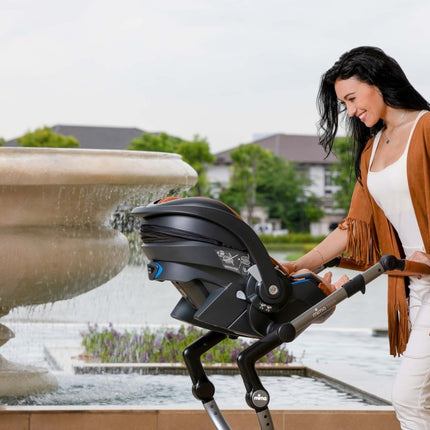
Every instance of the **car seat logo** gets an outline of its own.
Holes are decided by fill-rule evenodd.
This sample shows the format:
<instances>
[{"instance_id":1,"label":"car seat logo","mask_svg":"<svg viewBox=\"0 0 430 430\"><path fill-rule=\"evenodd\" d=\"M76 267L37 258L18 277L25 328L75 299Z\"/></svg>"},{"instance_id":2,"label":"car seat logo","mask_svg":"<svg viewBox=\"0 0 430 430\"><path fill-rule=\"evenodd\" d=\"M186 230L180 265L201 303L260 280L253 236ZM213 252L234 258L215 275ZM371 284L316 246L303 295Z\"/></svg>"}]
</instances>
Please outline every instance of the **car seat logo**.
<instances>
[{"instance_id":1,"label":"car seat logo","mask_svg":"<svg viewBox=\"0 0 430 430\"><path fill-rule=\"evenodd\" d=\"M237 272L237 273L246 274L248 269L250 265L249 255L237 252L237 253L232 252L222 249L221 249L215 251L220 260L224 268Z\"/></svg>"}]
</instances>

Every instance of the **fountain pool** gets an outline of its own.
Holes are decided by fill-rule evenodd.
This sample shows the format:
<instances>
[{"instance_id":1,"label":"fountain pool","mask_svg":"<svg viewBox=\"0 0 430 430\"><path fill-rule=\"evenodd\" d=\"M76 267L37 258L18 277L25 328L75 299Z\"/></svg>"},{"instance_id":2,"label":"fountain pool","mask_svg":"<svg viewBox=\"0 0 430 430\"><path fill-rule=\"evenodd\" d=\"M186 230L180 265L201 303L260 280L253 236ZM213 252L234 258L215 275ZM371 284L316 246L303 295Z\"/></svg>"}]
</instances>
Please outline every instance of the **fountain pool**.
<instances>
[{"instance_id":1,"label":"fountain pool","mask_svg":"<svg viewBox=\"0 0 430 430\"><path fill-rule=\"evenodd\" d=\"M43 345L76 346L80 344L80 333L87 328L87 323L106 323L113 322L116 328L138 329L143 325L151 324L166 326L176 324L169 314L180 295L169 283L147 282L145 268L137 266L127 266L121 273L101 287L69 300L47 305L14 309L5 319L18 336L2 348L8 358L25 363L34 363L41 366L47 366ZM371 374L392 378L400 361L389 356L386 337L372 337L372 329L383 325L385 288L383 278L370 285L366 295L360 295L339 305L335 313L325 324L312 326L287 347L304 364L347 363ZM94 375L88 374L78 375L65 371L51 370L58 380L59 388L56 392L22 398L3 398L0 403L10 405L89 405L176 405L188 408L200 408L200 403L193 398L191 392L191 382L188 376L113 374ZM296 376L284 377L262 376L263 384L271 391L271 408L302 407L362 407L367 405L362 399L352 397L329 387L321 381ZM239 376L214 375L210 377L216 384L217 389L216 398L221 408L246 408L243 384ZM366 315L363 327L363 311Z\"/></svg>"}]
</instances>

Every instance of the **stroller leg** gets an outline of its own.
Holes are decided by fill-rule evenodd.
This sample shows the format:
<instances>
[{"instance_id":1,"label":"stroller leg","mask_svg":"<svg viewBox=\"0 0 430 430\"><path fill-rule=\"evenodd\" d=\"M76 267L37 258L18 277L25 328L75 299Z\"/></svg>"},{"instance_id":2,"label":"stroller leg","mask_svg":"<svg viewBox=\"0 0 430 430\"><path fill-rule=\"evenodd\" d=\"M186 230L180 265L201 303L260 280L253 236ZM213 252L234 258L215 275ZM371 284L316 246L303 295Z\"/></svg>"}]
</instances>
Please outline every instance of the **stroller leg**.
<instances>
[{"instance_id":1,"label":"stroller leg","mask_svg":"<svg viewBox=\"0 0 430 430\"><path fill-rule=\"evenodd\" d=\"M268 406L270 399L269 393L263 386L255 368L256 361L281 344L282 340L277 336L269 336L257 341L238 355L237 362L246 390L246 401L248 405L256 411L258 419L261 429L273 430L274 428L270 413Z\"/></svg>"},{"instance_id":2,"label":"stroller leg","mask_svg":"<svg viewBox=\"0 0 430 430\"><path fill-rule=\"evenodd\" d=\"M198 339L186 348L183 353L184 360L193 383L192 391L195 398L202 401L203 405L211 420L217 430L232 430L225 420L214 399L215 387L209 380L202 365L200 357L206 352L226 338L226 334L210 331Z\"/></svg>"}]
</instances>

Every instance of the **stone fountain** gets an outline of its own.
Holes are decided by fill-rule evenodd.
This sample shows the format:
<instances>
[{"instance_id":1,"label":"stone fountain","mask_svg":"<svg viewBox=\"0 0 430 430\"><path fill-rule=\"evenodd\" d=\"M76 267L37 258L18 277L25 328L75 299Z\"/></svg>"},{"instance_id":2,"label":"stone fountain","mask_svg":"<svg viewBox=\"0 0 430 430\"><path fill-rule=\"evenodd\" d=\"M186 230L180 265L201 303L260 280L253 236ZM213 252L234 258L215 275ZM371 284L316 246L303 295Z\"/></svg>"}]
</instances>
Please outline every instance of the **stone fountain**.
<instances>
[{"instance_id":1,"label":"stone fountain","mask_svg":"<svg viewBox=\"0 0 430 430\"><path fill-rule=\"evenodd\" d=\"M196 180L196 172L176 154L129 151L39 148L0 148L0 317L6 315L12 308L53 302L71 298L102 285L121 271L127 263L129 256L128 241L122 233L110 227L108 220L110 216L121 203L128 202L133 206L144 204L167 195L169 191L180 191L193 185ZM0 355L0 396L13 395L23 395L55 389L57 381L47 370L10 362ZM14 336L13 331L0 323L0 346Z\"/></svg>"}]
</instances>

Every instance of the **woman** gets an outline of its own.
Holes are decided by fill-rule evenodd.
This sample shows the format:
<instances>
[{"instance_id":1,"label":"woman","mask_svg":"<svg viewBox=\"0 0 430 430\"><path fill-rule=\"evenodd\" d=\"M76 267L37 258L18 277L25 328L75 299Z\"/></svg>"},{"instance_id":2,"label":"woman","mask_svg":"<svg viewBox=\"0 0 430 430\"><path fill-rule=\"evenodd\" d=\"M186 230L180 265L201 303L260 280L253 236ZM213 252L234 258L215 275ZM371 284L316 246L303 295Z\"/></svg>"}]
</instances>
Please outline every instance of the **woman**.
<instances>
[{"instance_id":1,"label":"woman","mask_svg":"<svg viewBox=\"0 0 430 430\"><path fill-rule=\"evenodd\" d=\"M397 62L376 47L358 47L344 54L322 77L318 99L320 115L320 143L329 154L337 131L339 114L344 113L347 133L354 148L357 181L348 215L328 237L309 253L293 263L294 270L315 268L337 256L344 254L343 264L363 269L376 262L382 254L391 254L430 265L430 112L430 105L411 85ZM403 355L402 362L394 385L392 399L402 429L430 429L430 276L403 278L389 275L388 322L391 355ZM409 298L405 292L408 286ZM325 281L332 279L327 275Z\"/></svg>"}]
</instances>

